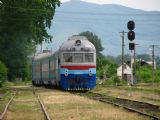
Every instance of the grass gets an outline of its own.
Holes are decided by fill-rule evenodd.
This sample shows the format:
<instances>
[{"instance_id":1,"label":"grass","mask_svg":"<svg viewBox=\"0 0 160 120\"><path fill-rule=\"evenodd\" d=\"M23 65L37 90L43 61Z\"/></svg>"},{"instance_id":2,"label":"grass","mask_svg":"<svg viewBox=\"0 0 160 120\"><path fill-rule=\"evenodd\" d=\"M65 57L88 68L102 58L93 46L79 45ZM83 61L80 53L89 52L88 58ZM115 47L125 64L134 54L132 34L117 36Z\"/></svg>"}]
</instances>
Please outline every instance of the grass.
<instances>
[{"instance_id":1,"label":"grass","mask_svg":"<svg viewBox=\"0 0 160 120\"><path fill-rule=\"evenodd\" d=\"M102 103L83 97L64 92L54 90L51 92L46 93L48 92L39 93L44 103L47 107L47 111L49 111L49 113L52 119L55 120L132 120L149 120L147 117L141 116L135 113L129 112L125 110L122 108L116 107L109 104L106 104Z\"/></svg>"},{"instance_id":2,"label":"grass","mask_svg":"<svg viewBox=\"0 0 160 120\"><path fill-rule=\"evenodd\" d=\"M10 98L8 96L2 99L0 99L0 113L2 113L5 107L5 106L8 102Z\"/></svg>"},{"instance_id":3,"label":"grass","mask_svg":"<svg viewBox=\"0 0 160 120\"><path fill-rule=\"evenodd\" d=\"M143 87L139 86L130 87L132 86L114 86L102 87L98 86L95 90L92 91L95 92L111 96L123 98L127 99L136 100L144 102L152 103L153 104L160 105L160 100L159 87L153 86L146 87L142 86Z\"/></svg>"},{"instance_id":4,"label":"grass","mask_svg":"<svg viewBox=\"0 0 160 120\"><path fill-rule=\"evenodd\" d=\"M83 97L72 94L71 93L53 89L48 89L37 87L36 90L40 96L40 97L45 105L48 112L51 117L51 119L56 120L131 120L146 120L150 118L146 117L145 117L135 113L126 111L122 108L113 106L109 104L106 104L102 103ZM6 119L9 120L40 120L44 119L44 117L38 102L33 94L32 90L29 86L27 91L26 87L24 90L19 90L11 104L7 113L7 115ZM121 92L118 93L117 91L120 91L120 87L119 89L114 89L114 87L109 87L107 91L104 87L99 87L94 90L96 90L102 93L112 94L114 93L117 95L121 95ZM20 85L15 87L19 88L20 86L23 88L27 86ZM123 90L123 94L124 93L128 90ZM3 102L0 102L0 105L3 105Z\"/></svg>"},{"instance_id":5,"label":"grass","mask_svg":"<svg viewBox=\"0 0 160 120\"><path fill-rule=\"evenodd\" d=\"M1 96L7 93L7 90L5 89L0 89L0 96Z\"/></svg>"},{"instance_id":6,"label":"grass","mask_svg":"<svg viewBox=\"0 0 160 120\"><path fill-rule=\"evenodd\" d=\"M6 81L3 85L3 86L8 87L22 86L31 85L31 81L19 82L12 82Z\"/></svg>"},{"instance_id":7,"label":"grass","mask_svg":"<svg viewBox=\"0 0 160 120\"><path fill-rule=\"evenodd\" d=\"M8 90L4 89L0 89L0 113L2 113L5 107L5 106L9 101L12 96L12 92Z\"/></svg>"},{"instance_id":8,"label":"grass","mask_svg":"<svg viewBox=\"0 0 160 120\"><path fill-rule=\"evenodd\" d=\"M34 93L30 90L26 90L28 91L18 91L18 93L16 95L9 108L9 112L8 110L6 119L9 120L43 120L44 118L44 116L42 112L39 104L37 100L33 94Z\"/></svg>"}]
</instances>

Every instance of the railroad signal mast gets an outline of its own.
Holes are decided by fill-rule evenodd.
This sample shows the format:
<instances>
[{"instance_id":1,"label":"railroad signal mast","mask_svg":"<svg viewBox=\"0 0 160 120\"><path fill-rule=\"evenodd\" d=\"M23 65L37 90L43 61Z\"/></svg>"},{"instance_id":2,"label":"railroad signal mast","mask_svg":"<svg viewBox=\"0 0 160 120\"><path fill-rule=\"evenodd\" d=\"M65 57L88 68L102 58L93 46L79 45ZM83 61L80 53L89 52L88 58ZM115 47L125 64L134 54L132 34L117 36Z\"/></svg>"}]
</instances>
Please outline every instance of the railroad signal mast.
<instances>
[{"instance_id":1,"label":"railroad signal mast","mask_svg":"<svg viewBox=\"0 0 160 120\"><path fill-rule=\"evenodd\" d=\"M134 20L133 22L132 20L128 22L127 26L129 30L128 35L128 39L130 40L129 45L129 49L131 52L131 79L129 83L131 85L135 84L134 83L133 74L133 59L132 50L136 51L135 50L135 41L134 43L135 36L135 32L133 30L135 29L135 25Z\"/></svg>"}]
</instances>

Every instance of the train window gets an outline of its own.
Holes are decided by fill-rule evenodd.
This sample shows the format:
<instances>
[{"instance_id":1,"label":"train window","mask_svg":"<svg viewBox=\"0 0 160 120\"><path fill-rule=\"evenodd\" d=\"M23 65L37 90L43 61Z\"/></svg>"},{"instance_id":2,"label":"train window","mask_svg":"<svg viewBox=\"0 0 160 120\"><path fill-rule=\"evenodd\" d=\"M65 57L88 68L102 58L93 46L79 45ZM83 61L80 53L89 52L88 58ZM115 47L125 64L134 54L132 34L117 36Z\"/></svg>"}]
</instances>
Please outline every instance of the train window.
<instances>
[{"instance_id":1,"label":"train window","mask_svg":"<svg viewBox=\"0 0 160 120\"><path fill-rule=\"evenodd\" d=\"M83 53L75 53L74 56L74 62L77 63L82 63L83 61Z\"/></svg>"},{"instance_id":2,"label":"train window","mask_svg":"<svg viewBox=\"0 0 160 120\"><path fill-rule=\"evenodd\" d=\"M37 62L35 65L35 67L36 71L40 71L40 63Z\"/></svg>"},{"instance_id":3,"label":"train window","mask_svg":"<svg viewBox=\"0 0 160 120\"><path fill-rule=\"evenodd\" d=\"M49 62L48 61L44 61L42 64L42 73L44 71L48 71L49 69Z\"/></svg>"},{"instance_id":4,"label":"train window","mask_svg":"<svg viewBox=\"0 0 160 120\"><path fill-rule=\"evenodd\" d=\"M73 62L73 60L72 53L64 53L63 56L63 61L66 62Z\"/></svg>"},{"instance_id":5,"label":"train window","mask_svg":"<svg viewBox=\"0 0 160 120\"><path fill-rule=\"evenodd\" d=\"M55 68L54 64L54 60L51 60L50 63L50 70L54 70Z\"/></svg>"},{"instance_id":6,"label":"train window","mask_svg":"<svg viewBox=\"0 0 160 120\"><path fill-rule=\"evenodd\" d=\"M85 53L85 62L93 62L94 60L93 61L94 57L93 59L93 53Z\"/></svg>"}]
</instances>

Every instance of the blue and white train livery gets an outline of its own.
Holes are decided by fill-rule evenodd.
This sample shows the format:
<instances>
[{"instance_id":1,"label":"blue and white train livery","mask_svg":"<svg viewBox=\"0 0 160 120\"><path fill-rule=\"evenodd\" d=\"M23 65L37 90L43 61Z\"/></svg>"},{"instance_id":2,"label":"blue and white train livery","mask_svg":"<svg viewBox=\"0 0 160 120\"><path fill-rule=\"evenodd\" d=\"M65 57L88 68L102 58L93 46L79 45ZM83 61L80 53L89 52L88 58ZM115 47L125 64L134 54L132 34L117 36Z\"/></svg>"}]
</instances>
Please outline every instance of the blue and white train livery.
<instances>
[{"instance_id":1,"label":"blue and white train livery","mask_svg":"<svg viewBox=\"0 0 160 120\"><path fill-rule=\"evenodd\" d=\"M79 36L75 35L71 37L67 41L63 43L58 51L54 53L49 52L45 52L33 58L33 63L32 67L33 71L32 73L33 79L32 81L34 85L54 85L58 86L64 90L88 90L93 89L96 85L96 50L93 44L87 40L87 38L83 36Z\"/></svg>"}]
</instances>

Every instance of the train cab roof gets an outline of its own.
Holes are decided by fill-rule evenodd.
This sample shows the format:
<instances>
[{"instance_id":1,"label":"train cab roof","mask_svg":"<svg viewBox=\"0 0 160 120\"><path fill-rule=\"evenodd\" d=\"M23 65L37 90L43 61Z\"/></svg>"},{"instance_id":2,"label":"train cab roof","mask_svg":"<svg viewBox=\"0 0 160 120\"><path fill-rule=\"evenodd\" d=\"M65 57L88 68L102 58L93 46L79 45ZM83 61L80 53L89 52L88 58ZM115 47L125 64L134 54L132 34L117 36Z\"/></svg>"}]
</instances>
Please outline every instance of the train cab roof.
<instances>
[{"instance_id":1,"label":"train cab roof","mask_svg":"<svg viewBox=\"0 0 160 120\"><path fill-rule=\"evenodd\" d=\"M94 46L86 37L77 35L72 35L74 36L69 37L69 39L61 45L60 49L58 49L62 52L63 50L64 52L67 51L86 51L95 52L96 50Z\"/></svg>"}]
</instances>

